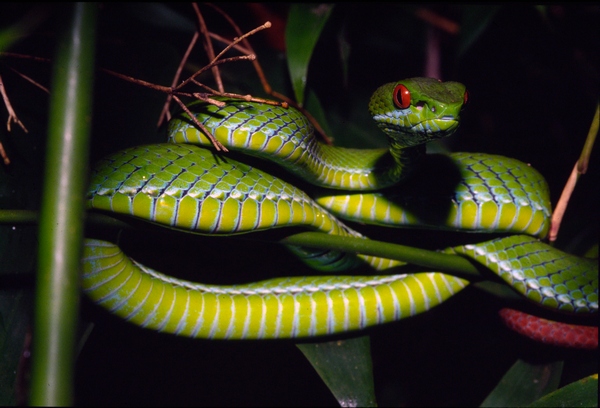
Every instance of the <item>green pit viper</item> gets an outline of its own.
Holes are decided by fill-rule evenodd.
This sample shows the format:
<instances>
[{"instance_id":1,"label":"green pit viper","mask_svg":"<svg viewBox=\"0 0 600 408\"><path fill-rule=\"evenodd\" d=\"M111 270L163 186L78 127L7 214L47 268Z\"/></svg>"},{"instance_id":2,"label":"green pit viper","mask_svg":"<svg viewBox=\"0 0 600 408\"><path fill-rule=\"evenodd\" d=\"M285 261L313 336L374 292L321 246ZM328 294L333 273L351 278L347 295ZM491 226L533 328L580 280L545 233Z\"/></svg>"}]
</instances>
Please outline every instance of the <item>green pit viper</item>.
<instances>
[{"instance_id":1,"label":"green pit viper","mask_svg":"<svg viewBox=\"0 0 600 408\"><path fill-rule=\"evenodd\" d=\"M390 149L353 149L330 146L318 141L307 118L295 109L241 100L217 98L223 106L198 101L189 107L196 117L226 148L275 162L308 183L325 188L310 196L290 183L209 149L210 142L185 113L173 118L169 125L169 143L136 147L117 152L100 161L93 170L87 198L88 208L131 216L173 228L204 234L226 235L295 226L337 235L363 237L338 218L376 225L510 233L514 234L477 244L449 248L443 251L464 256L490 269L527 298L546 307L569 313L598 313L598 268L595 261L567 254L540 241L548 233L551 208L546 181L534 168L511 158L477 153L456 153L431 159L425 152L425 142L453 134L459 125L460 112L468 96L463 84L426 78L413 78L381 86L372 96L368 109L377 125L389 138ZM412 316L436 306L468 286L468 280L435 270L411 273L380 274L387 269L400 266L402 262L369 256L289 246L292 251L311 267L328 273L344 271L365 263L379 274L365 276L334 275L279 278L255 283L229 286L207 285L182 280L160 273L129 258L112 242L87 239L84 248L83 290L92 300L125 319L140 326L184 336L215 339L264 339L318 336L356 330ZM546 326L559 327L554 322L525 323L532 337L548 332ZM572 346L597 347L597 327L583 327L582 339L595 330L595 346L580 338ZM516 312L505 312L509 326L525 319ZM434 188L438 180L444 179L445 191ZM563 340L541 339L561 345L568 343Z\"/></svg>"}]
</instances>

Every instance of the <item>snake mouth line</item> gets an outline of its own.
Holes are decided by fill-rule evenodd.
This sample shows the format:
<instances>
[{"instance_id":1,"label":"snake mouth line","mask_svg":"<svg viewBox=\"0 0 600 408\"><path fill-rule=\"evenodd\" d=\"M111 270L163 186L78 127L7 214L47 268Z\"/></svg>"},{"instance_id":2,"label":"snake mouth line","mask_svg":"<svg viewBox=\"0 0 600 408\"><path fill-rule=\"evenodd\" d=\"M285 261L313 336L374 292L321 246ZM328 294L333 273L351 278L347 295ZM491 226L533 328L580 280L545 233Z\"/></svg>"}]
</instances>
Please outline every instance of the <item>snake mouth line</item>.
<instances>
[{"instance_id":1,"label":"snake mouth line","mask_svg":"<svg viewBox=\"0 0 600 408\"><path fill-rule=\"evenodd\" d=\"M443 117L432 119L424 120L414 124L409 128L411 132L416 132L425 133L436 136L434 135L437 133L443 132L440 137L446 136L447 132L454 130L459 124L458 120L454 117Z\"/></svg>"}]
</instances>

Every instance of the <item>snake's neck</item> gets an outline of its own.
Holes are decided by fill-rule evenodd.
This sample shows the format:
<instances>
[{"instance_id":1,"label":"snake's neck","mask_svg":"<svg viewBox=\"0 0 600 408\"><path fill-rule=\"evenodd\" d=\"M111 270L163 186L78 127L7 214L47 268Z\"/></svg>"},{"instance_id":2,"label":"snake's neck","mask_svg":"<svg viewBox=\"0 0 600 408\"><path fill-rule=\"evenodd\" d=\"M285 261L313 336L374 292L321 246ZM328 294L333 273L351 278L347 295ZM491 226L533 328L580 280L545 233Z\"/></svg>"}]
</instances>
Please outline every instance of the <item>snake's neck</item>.
<instances>
[{"instance_id":1,"label":"snake's neck","mask_svg":"<svg viewBox=\"0 0 600 408\"><path fill-rule=\"evenodd\" d=\"M292 165L301 167L302 178L311 179L313 184L330 188L349 190L360 190L364 191L381 189L398 183L405 179L417 166L425 151L425 146L404 147L394 146L390 149L386 148L374 149L356 149L331 146L312 139L303 151L301 157ZM298 168L289 170L297 172Z\"/></svg>"},{"instance_id":2,"label":"snake's neck","mask_svg":"<svg viewBox=\"0 0 600 408\"><path fill-rule=\"evenodd\" d=\"M393 158L395 165L389 169L391 179L395 177L396 182L389 183L392 185L404 180L420 167L419 165L426 153L426 145L424 144L408 147L400 145L393 140L390 141L389 155Z\"/></svg>"}]
</instances>

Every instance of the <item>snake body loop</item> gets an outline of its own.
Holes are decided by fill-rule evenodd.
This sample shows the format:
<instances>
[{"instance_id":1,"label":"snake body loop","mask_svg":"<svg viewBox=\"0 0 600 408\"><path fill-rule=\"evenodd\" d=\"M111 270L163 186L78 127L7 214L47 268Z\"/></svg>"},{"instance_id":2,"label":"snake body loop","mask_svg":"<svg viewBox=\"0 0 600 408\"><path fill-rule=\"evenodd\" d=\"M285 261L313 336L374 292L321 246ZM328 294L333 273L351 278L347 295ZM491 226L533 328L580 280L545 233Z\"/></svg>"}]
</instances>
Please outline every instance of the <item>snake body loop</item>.
<instances>
[{"instance_id":1,"label":"snake body loop","mask_svg":"<svg viewBox=\"0 0 600 408\"><path fill-rule=\"evenodd\" d=\"M546 237L550 227L551 207L547 183L541 174L531 167L515 159L489 154L460 152L441 157L429 158L430 167L423 166L418 178L381 192L362 193L321 191L314 196L316 202L338 217L346 220L391 227L416 227L477 232L501 232L524 233L542 238Z\"/></svg>"},{"instance_id":2,"label":"snake body loop","mask_svg":"<svg viewBox=\"0 0 600 408\"><path fill-rule=\"evenodd\" d=\"M129 259L113 244L104 241L86 240L84 255L83 290L93 300L117 315L140 326L183 336L213 339L262 339L310 337L357 330L411 316L429 310L464 288L468 283L462 279L439 273L423 273L411 275L364 276L322 276L274 279L250 284L230 286L206 285L175 279Z\"/></svg>"},{"instance_id":3,"label":"snake body loop","mask_svg":"<svg viewBox=\"0 0 600 408\"><path fill-rule=\"evenodd\" d=\"M307 194L282 180L242 163L229 159L225 161L217 158L209 151L192 145L164 144L136 147L118 152L103 159L99 162L92 177L88 194L88 208L132 216L169 227L201 233L226 235L253 232L272 228L300 226L336 235L361 237L359 233L349 228L313 201ZM348 254L331 251L322 251L291 247L292 251L311 267L326 271L341 271L357 265L356 258ZM400 262L362 255L363 260L376 269L386 269L400 264Z\"/></svg>"},{"instance_id":4,"label":"snake body loop","mask_svg":"<svg viewBox=\"0 0 600 408\"><path fill-rule=\"evenodd\" d=\"M170 122L170 144L143 146L118 152L101 161L94 169L88 196L88 208L128 215L174 228L206 234L234 234L290 226L301 226L331 234L362 237L335 217L380 225L505 232L543 237L547 234L551 209L547 184L540 174L524 163L500 156L458 153L443 157L421 156L423 142L452 134L458 125L459 112L467 97L464 86L420 77L381 86L373 95L369 107L373 119L390 140L390 149L357 150L332 147L319 143L305 117L295 110L243 101L228 101L223 109L203 102L194 105L191 112L228 148L272 160L311 183L334 189L311 196L278 178L227 157L218 157L205 148L180 143L210 144L183 114ZM95 301L124 318L142 326L186 336L234 339L300 337L338 333L396 320L428 310L464 288L469 282L440 272L363 277L321 277L283 278L252 284L225 287L192 283L168 277L128 258L112 243L87 239L84 254L83 290ZM449 248L445 251L464 256L489 268L531 301L556 310L577 313L598 313L598 264L563 253L529 236L514 235L482 243ZM397 261L359 255L292 247L292 251L313 268L329 271L346 270L362 262L379 271L402 264ZM421 174L408 177L417 160L435 164Z\"/></svg>"},{"instance_id":5,"label":"snake body loop","mask_svg":"<svg viewBox=\"0 0 600 408\"><path fill-rule=\"evenodd\" d=\"M501 238L477 244L459 246L445 250L446 252L461 254L482 264L499 276L507 283L530 300L547 308L569 313L598 313L598 265L596 260L574 256L544 243L530 236L515 235L507 238Z\"/></svg>"},{"instance_id":6,"label":"snake body loop","mask_svg":"<svg viewBox=\"0 0 600 408\"><path fill-rule=\"evenodd\" d=\"M456 82L442 83L432 78L416 78L402 81L403 86L410 87L413 104L404 109L397 109L390 96L401 82L387 84L376 90L371 99L369 109L376 123L389 137L390 149L351 149L325 145L316 139L313 128L304 115L294 109L229 99L223 108L207 103L195 103L189 107L196 117L219 141L229 148L276 162L305 180L314 184L330 188L365 191L381 188L396 184L410 174L423 151L425 142L451 135L457 129L466 91L464 85ZM173 143L187 143L210 146L210 141L193 124L185 113L172 119L169 125L169 141Z\"/></svg>"},{"instance_id":7,"label":"snake body loop","mask_svg":"<svg viewBox=\"0 0 600 408\"><path fill-rule=\"evenodd\" d=\"M112 312L140 326L188 337L219 339L245 339L294 338L341 333L398 320L427 311L468 286L468 281L451 275L429 272L380 276L327 276L280 278L249 284L229 286L205 285L177 279L160 273L128 258L112 243L95 240L86 240L84 255L83 289L90 298ZM459 253L488 265L491 269L533 301L558 310L577 312L598 312L598 271L597 264L566 254L528 236L511 236L475 245L450 248L445 251ZM566 300L565 295L571 291L579 291L574 300ZM534 270L544 269L545 275L537 277ZM584 269L583 277L576 275Z\"/></svg>"}]
</instances>

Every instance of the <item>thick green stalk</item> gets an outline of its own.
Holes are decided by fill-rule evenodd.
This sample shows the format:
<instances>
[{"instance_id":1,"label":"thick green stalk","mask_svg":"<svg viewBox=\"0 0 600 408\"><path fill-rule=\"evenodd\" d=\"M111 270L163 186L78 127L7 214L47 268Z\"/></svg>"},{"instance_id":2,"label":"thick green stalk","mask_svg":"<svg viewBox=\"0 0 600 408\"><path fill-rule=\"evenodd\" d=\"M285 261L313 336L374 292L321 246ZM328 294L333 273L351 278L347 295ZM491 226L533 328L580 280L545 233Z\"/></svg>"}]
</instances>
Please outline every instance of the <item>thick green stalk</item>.
<instances>
[{"instance_id":1,"label":"thick green stalk","mask_svg":"<svg viewBox=\"0 0 600 408\"><path fill-rule=\"evenodd\" d=\"M352 237L344 237L318 232L300 232L277 241L281 244L342 251L398 260L438 271L446 272L467 278L481 278L478 269L471 261L459 255L445 253L381 241ZM0 210L0 224L31 224L37 221L36 212L21 210ZM87 219L88 223L122 229L131 228L131 225L105 214L89 213Z\"/></svg>"},{"instance_id":2,"label":"thick green stalk","mask_svg":"<svg viewBox=\"0 0 600 408\"><path fill-rule=\"evenodd\" d=\"M89 138L91 115L92 86L94 62L96 5L92 3L76 3L71 6L72 14L60 39L55 59L51 92L49 127L44 187L40 217L40 228L32 366L30 405L71 405L73 401L72 392L79 294L78 276L83 236L84 190L86 181Z\"/></svg>"},{"instance_id":3,"label":"thick green stalk","mask_svg":"<svg viewBox=\"0 0 600 408\"><path fill-rule=\"evenodd\" d=\"M331 235L319 232L301 232L278 241L282 244L308 247L343 251L399 260L435 270L449 272L461 277L480 277L477 267L467 259L460 256L379 241L360 238Z\"/></svg>"}]
</instances>

